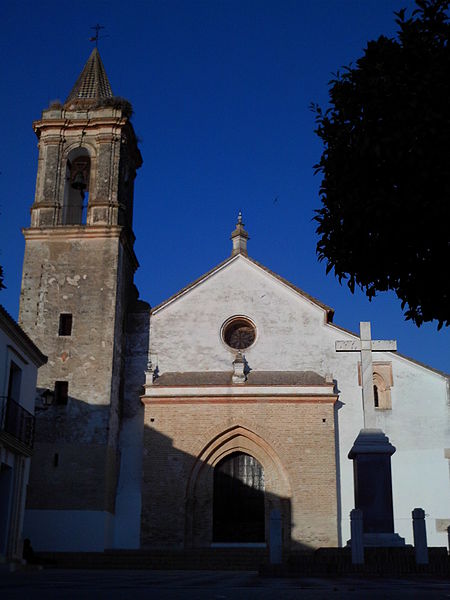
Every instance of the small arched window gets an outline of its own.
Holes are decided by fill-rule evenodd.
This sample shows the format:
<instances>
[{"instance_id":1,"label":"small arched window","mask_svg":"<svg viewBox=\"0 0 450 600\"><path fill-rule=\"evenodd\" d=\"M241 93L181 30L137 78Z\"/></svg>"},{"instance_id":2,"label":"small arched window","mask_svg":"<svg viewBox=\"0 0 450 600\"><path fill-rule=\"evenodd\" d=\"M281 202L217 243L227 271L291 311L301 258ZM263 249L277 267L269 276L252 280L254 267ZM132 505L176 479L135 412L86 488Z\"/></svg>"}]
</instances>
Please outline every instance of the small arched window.
<instances>
[{"instance_id":1,"label":"small arched window","mask_svg":"<svg viewBox=\"0 0 450 600\"><path fill-rule=\"evenodd\" d=\"M374 368L373 380L374 382L373 388L374 394L374 408L381 409L387 410L392 408L390 384L391 380L389 376L391 372L384 370L378 366Z\"/></svg>"},{"instance_id":2,"label":"small arched window","mask_svg":"<svg viewBox=\"0 0 450 600\"><path fill-rule=\"evenodd\" d=\"M79 148L70 153L67 161L66 172L66 178L63 207L62 220L62 225L77 225L86 223L86 218L89 190L91 163L88 151L84 148Z\"/></svg>"},{"instance_id":3,"label":"small arched window","mask_svg":"<svg viewBox=\"0 0 450 600\"><path fill-rule=\"evenodd\" d=\"M393 381L392 366L391 362L385 361L373 361L373 404L375 409L380 410L388 410L392 409L391 389L394 383ZM358 381L360 386L362 385L361 372L361 365L359 362L358 367Z\"/></svg>"},{"instance_id":4,"label":"small arched window","mask_svg":"<svg viewBox=\"0 0 450 600\"><path fill-rule=\"evenodd\" d=\"M374 405L377 409L379 406L379 401L378 388L376 384L373 387L374 403Z\"/></svg>"}]
</instances>

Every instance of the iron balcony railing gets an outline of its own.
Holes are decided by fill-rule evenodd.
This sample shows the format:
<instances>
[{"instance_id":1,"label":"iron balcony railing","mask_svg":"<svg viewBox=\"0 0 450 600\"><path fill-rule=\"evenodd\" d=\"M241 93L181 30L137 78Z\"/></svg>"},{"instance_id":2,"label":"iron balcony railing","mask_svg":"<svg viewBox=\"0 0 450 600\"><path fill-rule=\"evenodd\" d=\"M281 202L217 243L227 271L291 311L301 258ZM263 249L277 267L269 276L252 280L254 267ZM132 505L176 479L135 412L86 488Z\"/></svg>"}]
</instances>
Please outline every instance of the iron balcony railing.
<instances>
[{"instance_id":1,"label":"iron balcony railing","mask_svg":"<svg viewBox=\"0 0 450 600\"><path fill-rule=\"evenodd\" d=\"M12 399L5 396L0 396L0 431L4 431L12 436L30 448L33 448L35 421L35 416L28 411Z\"/></svg>"}]
</instances>

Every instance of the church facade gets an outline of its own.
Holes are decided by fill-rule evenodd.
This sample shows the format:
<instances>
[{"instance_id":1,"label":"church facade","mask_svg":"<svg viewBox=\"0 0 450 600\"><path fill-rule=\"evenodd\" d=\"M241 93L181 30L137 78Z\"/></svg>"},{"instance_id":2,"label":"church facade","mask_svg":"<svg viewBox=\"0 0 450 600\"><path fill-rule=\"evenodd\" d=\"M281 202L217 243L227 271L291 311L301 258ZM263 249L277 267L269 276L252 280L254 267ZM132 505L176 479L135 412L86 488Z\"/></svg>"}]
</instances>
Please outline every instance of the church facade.
<instances>
[{"instance_id":1,"label":"church facade","mask_svg":"<svg viewBox=\"0 0 450 600\"><path fill-rule=\"evenodd\" d=\"M103 550L107 548L185 548L237 544L262 546L268 542L271 511L280 511L285 550L344 545L349 538L349 513L353 506L353 466L347 455L364 422L361 388L360 353L336 353L336 341L359 341L358 335L333 324L333 310L258 263L247 252L248 235L240 216L233 232L230 257L200 278L154 309L139 299L132 279L138 264L132 246L133 181L142 161L130 119L130 105L114 97L98 52L95 48L66 102L46 109L34 126L39 139L39 166L30 227L24 230L26 242L19 322L49 360L39 373L38 389L54 399L38 411L24 533L38 550ZM395 530L411 543L411 510L418 505L426 510L429 545L445 545L450 518L450 416L448 376L393 352L373 352L374 405L370 408L372 425L383 430L397 449L392 459Z\"/></svg>"}]
</instances>

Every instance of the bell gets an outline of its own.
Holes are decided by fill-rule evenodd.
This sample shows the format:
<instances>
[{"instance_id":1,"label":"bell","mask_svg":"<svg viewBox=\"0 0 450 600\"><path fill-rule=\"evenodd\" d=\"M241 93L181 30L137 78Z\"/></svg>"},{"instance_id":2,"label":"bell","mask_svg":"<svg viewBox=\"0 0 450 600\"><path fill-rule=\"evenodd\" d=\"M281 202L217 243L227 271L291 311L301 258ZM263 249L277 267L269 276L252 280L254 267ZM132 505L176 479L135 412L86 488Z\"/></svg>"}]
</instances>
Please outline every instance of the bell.
<instances>
[{"instance_id":1,"label":"bell","mask_svg":"<svg viewBox=\"0 0 450 600\"><path fill-rule=\"evenodd\" d=\"M73 179L71 186L74 189L82 191L86 189L87 185L82 172L78 171Z\"/></svg>"}]
</instances>

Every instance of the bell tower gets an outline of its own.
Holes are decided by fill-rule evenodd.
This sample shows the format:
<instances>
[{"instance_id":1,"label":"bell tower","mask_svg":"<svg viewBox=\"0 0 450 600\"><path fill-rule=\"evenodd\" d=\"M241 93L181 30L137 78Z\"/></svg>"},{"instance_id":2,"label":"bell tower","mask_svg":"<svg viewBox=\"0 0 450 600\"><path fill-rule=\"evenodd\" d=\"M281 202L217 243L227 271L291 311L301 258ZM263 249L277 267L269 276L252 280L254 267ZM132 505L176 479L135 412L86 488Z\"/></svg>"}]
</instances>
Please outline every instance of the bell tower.
<instances>
[{"instance_id":1,"label":"bell tower","mask_svg":"<svg viewBox=\"0 0 450 600\"><path fill-rule=\"evenodd\" d=\"M129 102L121 98L114 97L97 48L94 48L83 70L63 106L54 104L42 112L42 118L34 122L33 126L39 140L39 159L35 200L32 206L31 228L45 228L77 225L82 226L125 226L131 233L133 205L133 184L136 171L142 163L135 136L130 120L132 109Z\"/></svg>"},{"instance_id":2,"label":"bell tower","mask_svg":"<svg viewBox=\"0 0 450 600\"><path fill-rule=\"evenodd\" d=\"M24 229L25 249L19 323L48 358L48 362L38 375L42 401L37 401L35 448L27 502L26 531L36 549L45 550L40 539L52 540L49 531L59 530L61 539L71 539L70 549L77 548L76 537L89 535L89 548L100 551L111 544L118 470L118 441L123 402L125 337L127 316L137 298L133 277L138 264L133 248L134 236L132 229L134 178L142 160L130 119L132 111L129 101L114 96L97 48L94 49L64 104L52 104L33 125L38 138L39 156L35 199L31 209L31 226Z\"/></svg>"}]
</instances>

